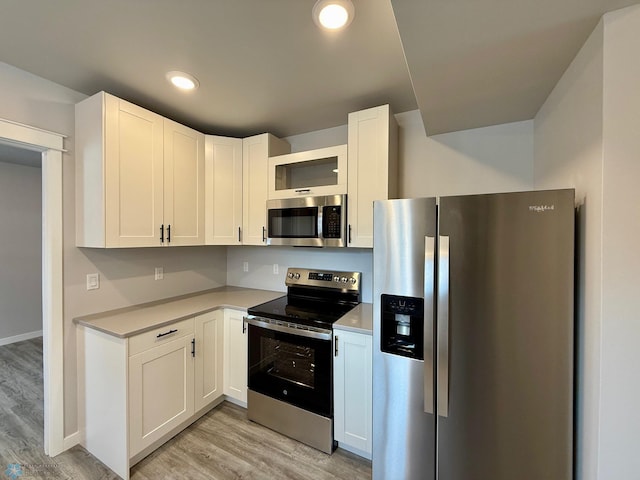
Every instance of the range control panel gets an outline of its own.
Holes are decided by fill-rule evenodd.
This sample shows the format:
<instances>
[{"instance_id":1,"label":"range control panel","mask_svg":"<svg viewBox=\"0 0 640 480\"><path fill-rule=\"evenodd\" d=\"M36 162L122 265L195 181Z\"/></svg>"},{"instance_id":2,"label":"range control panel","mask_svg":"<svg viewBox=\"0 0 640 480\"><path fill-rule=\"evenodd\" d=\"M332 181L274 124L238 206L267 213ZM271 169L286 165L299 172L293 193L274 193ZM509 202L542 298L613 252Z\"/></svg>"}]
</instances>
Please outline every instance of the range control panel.
<instances>
[{"instance_id":1,"label":"range control panel","mask_svg":"<svg viewBox=\"0 0 640 480\"><path fill-rule=\"evenodd\" d=\"M312 270L292 267L288 268L285 282L286 286L304 286L326 288L330 288L338 290L360 291L360 286L361 272L355 272L316 270Z\"/></svg>"}]
</instances>

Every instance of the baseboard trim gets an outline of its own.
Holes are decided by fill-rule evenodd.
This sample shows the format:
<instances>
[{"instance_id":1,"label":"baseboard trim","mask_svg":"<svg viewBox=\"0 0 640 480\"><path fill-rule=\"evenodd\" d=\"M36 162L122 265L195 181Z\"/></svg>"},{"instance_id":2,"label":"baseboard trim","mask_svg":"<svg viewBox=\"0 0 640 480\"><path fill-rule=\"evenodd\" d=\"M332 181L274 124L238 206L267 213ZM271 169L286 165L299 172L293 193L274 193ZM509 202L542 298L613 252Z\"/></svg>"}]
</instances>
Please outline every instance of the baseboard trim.
<instances>
[{"instance_id":1,"label":"baseboard trim","mask_svg":"<svg viewBox=\"0 0 640 480\"><path fill-rule=\"evenodd\" d=\"M10 344L43 336L43 331L39 330L18 335L4 338L0 338L0 346L6 345Z\"/></svg>"},{"instance_id":2,"label":"baseboard trim","mask_svg":"<svg viewBox=\"0 0 640 480\"><path fill-rule=\"evenodd\" d=\"M65 437L63 441L63 448L65 451L81 443L81 435L80 431L77 431L72 434Z\"/></svg>"}]
</instances>

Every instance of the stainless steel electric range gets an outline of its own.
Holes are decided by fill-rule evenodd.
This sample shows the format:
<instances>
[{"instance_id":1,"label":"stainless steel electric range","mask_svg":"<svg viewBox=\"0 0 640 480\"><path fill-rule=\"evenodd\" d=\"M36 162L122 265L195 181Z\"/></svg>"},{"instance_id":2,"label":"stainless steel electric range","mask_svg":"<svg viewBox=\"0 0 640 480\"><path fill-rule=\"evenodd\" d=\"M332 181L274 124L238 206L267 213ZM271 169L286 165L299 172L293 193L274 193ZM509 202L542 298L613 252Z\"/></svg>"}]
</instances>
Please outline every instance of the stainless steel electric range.
<instances>
[{"instance_id":1,"label":"stainless steel electric range","mask_svg":"<svg viewBox=\"0 0 640 480\"><path fill-rule=\"evenodd\" d=\"M361 301L361 273L289 268L286 277L287 295L265 303L249 308L245 320L248 324L249 357L248 362L248 418L254 421L327 453L331 453L335 446L333 439L333 355L332 349L333 324Z\"/></svg>"}]
</instances>

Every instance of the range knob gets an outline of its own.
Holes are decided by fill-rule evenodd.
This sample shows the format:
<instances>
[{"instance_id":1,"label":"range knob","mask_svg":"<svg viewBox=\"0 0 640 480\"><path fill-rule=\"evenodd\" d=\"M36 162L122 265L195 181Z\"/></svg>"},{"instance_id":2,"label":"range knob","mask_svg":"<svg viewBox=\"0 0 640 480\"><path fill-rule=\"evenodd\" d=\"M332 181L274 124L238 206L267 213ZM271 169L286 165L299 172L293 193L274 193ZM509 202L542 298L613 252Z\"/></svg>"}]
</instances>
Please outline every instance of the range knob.
<instances>
[{"instance_id":1,"label":"range knob","mask_svg":"<svg viewBox=\"0 0 640 480\"><path fill-rule=\"evenodd\" d=\"M352 284L356 284L357 281L355 277L351 277L350 282Z\"/></svg>"},{"instance_id":2,"label":"range knob","mask_svg":"<svg viewBox=\"0 0 640 480\"><path fill-rule=\"evenodd\" d=\"M292 279L294 276L295 275L291 272L290 272L287 274L288 278Z\"/></svg>"},{"instance_id":3,"label":"range knob","mask_svg":"<svg viewBox=\"0 0 640 480\"><path fill-rule=\"evenodd\" d=\"M295 273L294 277L296 280L300 278L300 273Z\"/></svg>"},{"instance_id":4,"label":"range knob","mask_svg":"<svg viewBox=\"0 0 640 480\"><path fill-rule=\"evenodd\" d=\"M342 277L341 280L342 283L347 283L348 280L347 277Z\"/></svg>"},{"instance_id":5,"label":"range knob","mask_svg":"<svg viewBox=\"0 0 640 480\"><path fill-rule=\"evenodd\" d=\"M340 282L340 277L337 275L333 277L333 280L336 282Z\"/></svg>"}]
</instances>

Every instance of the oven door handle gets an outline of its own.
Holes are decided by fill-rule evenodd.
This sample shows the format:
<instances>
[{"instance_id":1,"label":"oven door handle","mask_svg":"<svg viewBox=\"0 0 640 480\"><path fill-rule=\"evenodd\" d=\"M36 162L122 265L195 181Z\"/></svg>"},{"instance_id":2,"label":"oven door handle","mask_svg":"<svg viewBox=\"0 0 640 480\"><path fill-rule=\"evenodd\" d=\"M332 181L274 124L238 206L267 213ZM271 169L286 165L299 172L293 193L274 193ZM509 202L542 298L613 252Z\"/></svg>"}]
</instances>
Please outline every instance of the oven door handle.
<instances>
[{"instance_id":1,"label":"oven door handle","mask_svg":"<svg viewBox=\"0 0 640 480\"><path fill-rule=\"evenodd\" d=\"M254 317L244 317L244 319L248 324L267 329L298 336L302 336L322 340L332 341L332 332L327 330L309 330L302 328L295 328L284 325L276 324Z\"/></svg>"}]
</instances>

